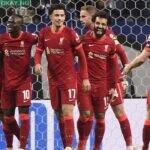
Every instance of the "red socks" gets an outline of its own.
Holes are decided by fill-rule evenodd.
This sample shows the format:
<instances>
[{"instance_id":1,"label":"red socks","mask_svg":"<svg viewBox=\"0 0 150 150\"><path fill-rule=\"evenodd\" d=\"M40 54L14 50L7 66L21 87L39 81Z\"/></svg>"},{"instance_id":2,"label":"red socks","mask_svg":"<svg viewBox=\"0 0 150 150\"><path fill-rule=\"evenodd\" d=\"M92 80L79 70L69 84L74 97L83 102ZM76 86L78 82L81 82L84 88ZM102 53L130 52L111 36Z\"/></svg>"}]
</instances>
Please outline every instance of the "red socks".
<instances>
[{"instance_id":1,"label":"red socks","mask_svg":"<svg viewBox=\"0 0 150 150\"><path fill-rule=\"evenodd\" d=\"M142 150L148 150L148 148L150 140L150 120L145 120L144 126L143 129L143 145Z\"/></svg>"},{"instance_id":2,"label":"red socks","mask_svg":"<svg viewBox=\"0 0 150 150\"><path fill-rule=\"evenodd\" d=\"M67 147L72 147L72 145L74 134L74 124L73 117L71 116L67 116L65 117L59 121L60 131L63 143L64 144L64 148Z\"/></svg>"},{"instance_id":3,"label":"red socks","mask_svg":"<svg viewBox=\"0 0 150 150\"><path fill-rule=\"evenodd\" d=\"M93 121L94 118L92 117L80 117L78 120L77 125L79 137L78 149L80 150L81 148L81 150L84 149L89 135L92 127Z\"/></svg>"},{"instance_id":4,"label":"red socks","mask_svg":"<svg viewBox=\"0 0 150 150\"><path fill-rule=\"evenodd\" d=\"M12 147L13 139L13 135L11 131L9 129L6 124L4 125L3 126L3 131L5 135L6 142L7 146L7 148L11 148Z\"/></svg>"},{"instance_id":5,"label":"red socks","mask_svg":"<svg viewBox=\"0 0 150 150\"><path fill-rule=\"evenodd\" d=\"M14 117L12 116L4 116L4 119L3 128L7 130L8 129L10 130L8 131L15 135L18 139L19 141L20 137L20 130L18 125Z\"/></svg>"},{"instance_id":6,"label":"red socks","mask_svg":"<svg viewBox=\"0 0 150 150\"><path fill-rule=\"evenodd\" d=\"M7 147L12 147L12 144L13 134L17 136L15 137L19 138L17 139L20 140L20 148L25 149L27 142L29 131L29 115L27 114L20 114L20 118L21 124L20 129L14 117L12 116L4 116L4 120L3 127L4 132L7 144Z\"/></svg>"},{"instance_id":7,"label":"red socks","mask_svg":"<svg viewBox=\"0 0 150 150\"><path fill-rule=\"evenodd\" d=\"M103 119L98 119L96 120L95 133L95 139L94 150L99 150L100 144L102 143L103 135L104 137L105 127L105 120Z\"/></svg>"},{"instance_id":8,"label":"red socks","mask_svg":"<svg viewBox=\"0 0 150 150\"><path fill-rule=\"evenodd\" d=\"M129 121L126 115L123 115L118 118L120 125L123 136L125 140L127 146L131 146L132 144L132 137L130 125Z\"/></svg>"},{"instance_id":9,"label":"red socks","mask_svg":"<svg viewBox=\"0 0 150 150\"><path fill-rule=\"evenodd\" d=\"M29 123L29 115L27 114L20 114L20 119L21 123L20 128L20 148L25 149L26 146L29 133L30 126Z\"/></svg>"}]
</instances>

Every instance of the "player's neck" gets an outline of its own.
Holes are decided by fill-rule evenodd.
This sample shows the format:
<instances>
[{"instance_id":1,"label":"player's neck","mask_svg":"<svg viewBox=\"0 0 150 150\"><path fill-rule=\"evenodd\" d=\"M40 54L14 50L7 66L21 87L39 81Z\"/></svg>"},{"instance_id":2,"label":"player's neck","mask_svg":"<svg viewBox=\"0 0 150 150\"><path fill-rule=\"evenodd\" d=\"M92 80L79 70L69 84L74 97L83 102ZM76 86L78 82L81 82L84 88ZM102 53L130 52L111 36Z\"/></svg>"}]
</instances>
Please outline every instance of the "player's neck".
<instances>
[{"instance_id":1,"label":"player's neck","mask_svg":"<svg viewBox=\"0 0 150 150\"><path fill-rule=\"evenodd\" d=\"M20 38L22 32L20 30L19 32L11 33L9 35L11 38L16 39Z\"/></svg>"},{"instance_id":2,"label":"player's neck","mask_svg":"<svg viewBox=\"0 0 150 150\"><path fill-rule=\"evenodd\" d=\"M20 34L20 31L16 31L18 32L14 32L10 33L10 36L13 38L18 38Z\"/></svg>"},{"instance_id":3,"label":"player's neck","mask_svg":"<svg viewBox=\"0 0 150 150\"><path fill-rule=\"evenodd\" d=\"M63 25L59 27L52 25L51 28L53 33L57 33L61 32L64 27L64 25Z\"/></svg>"},{"instance_id":4,"label":"player's neck","mask_svg":"<svg viewBox=\"0 0 150 150\"><path fill-rule=\"evenodd\" d=\"M88 28L90 29L88 30L93 30L94 26L92 23Z\"/></svg>"}]
</instances>

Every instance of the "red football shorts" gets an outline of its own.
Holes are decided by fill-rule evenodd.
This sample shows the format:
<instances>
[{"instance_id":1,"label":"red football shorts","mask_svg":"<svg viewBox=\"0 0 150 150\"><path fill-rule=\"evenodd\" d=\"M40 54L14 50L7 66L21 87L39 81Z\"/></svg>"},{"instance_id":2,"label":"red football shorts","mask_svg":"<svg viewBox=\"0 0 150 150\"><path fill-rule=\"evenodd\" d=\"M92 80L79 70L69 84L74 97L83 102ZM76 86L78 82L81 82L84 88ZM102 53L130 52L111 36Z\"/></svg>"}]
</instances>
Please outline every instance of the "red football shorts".
<instances>
[{"instance_id":1,"label":"red football shorts","mask_svg":"<svg viewBox=\"0 0 150 150\"><path fill-rule=\"evenodd\" d=\"M77 94L77 99L78 107L80 111L88 111L86 110L91 111L93 110L92 101L91 91L87 92L84 92L81 85L78 85L77 88L78 89Z\"/></svg>"},{"instance_id":2,"label":"red football shorts","mask_svg":"<svg viewBox=\"0 0 150 150\"><path fill-rule=\"evenodd\" d=\"M4 109L15 108L17 106L30 106L31 104L31 83L28 79L27 81L25 81L20 85L17 87L13 89L8 91L4 89L2 89L1 102L2 108Z\"/></svg>"},{"instance_id":3,"label":"red football shorts","mask_svg":"<svg viewBox=\"0 0 150 150\"><path fill-rule=\"evenodd\" d=\"M71 82L73 83L68 83L61 85L56 84L58 83L49 83L49 88L51 103L53 109L56 110L61 108L62 106L62 104L66 104L75 105L75 104L77 97L77 90L76 81Z\"/></svg>"},{"instance_id":4,"label":"red football shorts","mask_svg":"<svg viewBox=\"0 0 150 150\"><path fill-rule=\"evenodd\" d=\"M108 97L108 89L106 84L105 83L107 82L101 82L101 83L97 85L93 84L91 84L91 91L86 93L82 91L82 88L79 84L78 87L78 102L79 110L81 111L92 110L96 113L102 113L106 112L107 109L109 104Z\"/></svg>"}]
</instances>

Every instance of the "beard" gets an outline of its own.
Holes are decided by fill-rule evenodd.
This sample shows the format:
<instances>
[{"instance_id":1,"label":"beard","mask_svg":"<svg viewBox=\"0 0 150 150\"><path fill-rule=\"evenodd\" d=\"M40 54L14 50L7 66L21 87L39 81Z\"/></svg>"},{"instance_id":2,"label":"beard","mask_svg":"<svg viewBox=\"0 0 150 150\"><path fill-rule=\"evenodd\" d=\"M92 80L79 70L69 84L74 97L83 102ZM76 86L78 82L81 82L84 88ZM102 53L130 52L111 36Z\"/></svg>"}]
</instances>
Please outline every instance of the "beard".
<instances>
[{"instance_id":1,"label":"beard","mask_svg":"<svg viewBox=\"0 0 150 150\"><path fill-rule=\"evenodd\" d=\"M106 29L97 27L96 29L94 26L94 31L96 38L100 38L106 33Z\"/></svg>"}]
</instances>

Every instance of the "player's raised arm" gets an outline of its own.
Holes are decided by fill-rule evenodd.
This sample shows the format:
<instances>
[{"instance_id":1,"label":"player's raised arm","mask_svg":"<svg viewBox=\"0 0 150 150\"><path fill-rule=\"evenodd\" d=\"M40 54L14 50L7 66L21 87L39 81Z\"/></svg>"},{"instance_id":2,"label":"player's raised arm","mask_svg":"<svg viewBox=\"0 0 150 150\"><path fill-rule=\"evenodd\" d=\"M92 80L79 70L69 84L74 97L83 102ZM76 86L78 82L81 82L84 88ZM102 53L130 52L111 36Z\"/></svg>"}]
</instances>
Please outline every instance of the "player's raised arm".
<instances>
[{"instance_id":1,"label":"player's raised arm","mask_svg":"<svg viewBox=\"0 0 150 150\"><path fill-rule=\"evenodd\" d=\"M124 68L123 73L125 75L127 75L132 69L137 67L143 64L147 59L148 58L150 57L150 35L149 37L145 47L144 48L142 52L143 53L141 53L136 57Z\"/></svg>"},{"instance_id":2,"label":"player's raised arm","mask_svg":"<svg viewBox=\"0 0 150 150\"><path fill-rule=\"evenodd\" d=\"M146 59L150 57L150 51L147 51L145 48L140 55L139 55L127 65L126 66L123 71L123 74L126 75L134 68L135 68L143 64L146 60Z\"/></svg>"}]
</instances>

